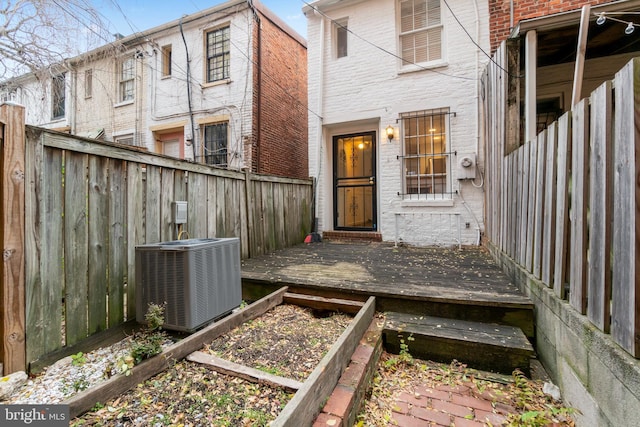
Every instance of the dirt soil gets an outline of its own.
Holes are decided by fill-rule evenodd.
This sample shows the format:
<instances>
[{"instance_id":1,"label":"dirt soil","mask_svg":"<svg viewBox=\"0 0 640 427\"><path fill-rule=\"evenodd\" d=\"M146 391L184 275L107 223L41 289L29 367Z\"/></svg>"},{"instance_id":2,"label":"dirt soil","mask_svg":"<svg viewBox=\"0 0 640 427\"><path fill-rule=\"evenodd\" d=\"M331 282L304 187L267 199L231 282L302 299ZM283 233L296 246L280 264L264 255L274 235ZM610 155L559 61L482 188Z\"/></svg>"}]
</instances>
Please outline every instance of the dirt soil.
<instances>
[{"instance_id":1,"label":"dirt soil","mask_svg":"<svg viewBox=\"0 0 640 427\"><path fill-rule=\"evenodd\" d=\"M168 370L152 378L116 399L96 406L94 410L74 420L71 425L78 426L265 426L275 419L294 394L283 390L217 373L201 365L184 360L178 362ZM299 306L282 304L257 318L244 324L204 346L203 350L228 360L288 378L304 381L318 364L350 322L351 316L334 313L317 313Z\"/></svg>"}]
</instances>

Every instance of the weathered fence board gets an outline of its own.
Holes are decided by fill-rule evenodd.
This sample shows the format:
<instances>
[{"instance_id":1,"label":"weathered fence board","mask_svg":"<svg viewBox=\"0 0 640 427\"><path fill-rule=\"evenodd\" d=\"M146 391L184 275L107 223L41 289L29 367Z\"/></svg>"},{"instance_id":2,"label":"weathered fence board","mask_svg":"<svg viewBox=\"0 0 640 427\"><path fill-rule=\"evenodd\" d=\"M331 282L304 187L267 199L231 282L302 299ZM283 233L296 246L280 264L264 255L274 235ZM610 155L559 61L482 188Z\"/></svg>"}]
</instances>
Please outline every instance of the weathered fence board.
<instances>
[{"instance_id":1,"label":"weathered fence board","mask_svg":"<svg viewBox=\"0 0 640 427\"><path fill-rule=\"evenodd\" d=\"M547 140L547 135L545 131L538 135L537 142L536 170L535 191L535 201L534 203L535 209L533 217L533 231L532 248L533 252L532 267L532 272L536 278L541 278L541 264L543 240L544 201L545 155Z\"/></svg>"},{"instance_id":2,"label":"weathered fence board","mask_svg":"<svg viewBox=\"0 0 640 427\"><path fill-rule=\"evenodd\" d=\"M586 255L587 247L587 235L588 177L588 147L589 139L588 100L582 100L573 108L572 139L571 195L571 238L570 265L570 293L569 297L571 305L583 315L586 311L587 294L586 277L588 259Z\"/></svg>"},{"instance_id":3,"label":"weathered fence board","mask_svg":"<svg viewBox=\"0 0 640 427\"><path fill-rule=\"evenodd\" d=\"M0 285L0 300L2 304L2 316L0 316L0 329L2 333L1 356L5 372L9 373L22 369L25 363L25 286L26 281L24 265L25 257L25 148L23 144L13 144L13 140L24 141L24 127L20 125L24 120L24 109L0 105L0 124L4 124L2 135L2 152L0 157L3 188L2 195L2 220L3 224L2 243L3 254L2 281Z\"/></svg>"},{"instance_id":4,"label":"weathered fence board","mask_svg":"<svg viewBox=\"0 0 640 427\"><path fill-rule=\"evenodd\" d=\"M566 293L565 285L567 278L567 256L569 245L568 237L569 223L569 178L571 171L571 146L570 142L572 138L570 125L572 121L571 118L571 112L567 112L558 119L557 168L556 215L555 250L554 271L553 275L554 279L553 286L555 294L560 298L564 300Z\"/></svg>"},{"instance_id":5,"label":"weathered fence board","mask_svg":"<svg viewBox=\"0 0 640 427\"><path fill-rule=\"evenodd\" d=\"M125 162L118 159L109 159L109 180L108 234L108 245L109 249L107 254L108 260L108 310L107 324L109 328L117 326L126 321L126 302L125 298L127 282L127 250L126 229L127 191L126 178L127 174Z\"/></svg>"},{"instance_id":6,"label":"weathered fence board","mask_svg":"<svg viewBox=\"0 0 640 427\"><path fill-rule=\"evenodd\" d=\"M533 266L534 232L535 230L535 220L534 216L536 211L535 200L536 202L536 189L537 153L538 145L537 141L533 140L529 143L528 177L527 181L528 187L527 215L526 230L526 245L525 264L529 272L532 272Z\"/></svg>"},{"instance_id":7,"label":"weathered fence board","mask_svg":"<svg viewBox=\"0 0 640 427\"><path fill-rule=\"evenodd\" d=\"M640 199L637 178L640 174L640 119L636 110L640 104L640 59L634 59L615 75L616 99L615 131L616 139L614 150L615 168L614 183L613 228L613 260L612 315L611 334L620 345L635 357L640 356L640 277Z\"/></svg>"},{"instance_id":8,"label":"weathered fence board","mask_svg":"<svg viewBox=\"0 0 640 427\"><path fill-rule=\"evenodd\" d=\"M557 142L557 122L553 122L546 130L547 141L545 162L546 166L545 187L544 215L541 279L549 287L553 287L553 266L555 250L555 241L554 236L556 216L556 182L557 164L556 160L557 154L556 148Z\"/></svg>"},{"instance_id":9,"label":"weathered fence board","mask_svg":"<svg viewBox=\"0 0 640 427\"><path fill-rule=\"evenodd\" d=\"M109 237L108 222L103 220L109 209L109 201L107 192L108 180L108 158L92 156L89 159L89 179L88 218L88 289L87 293L88 303L88 333L91 334L107 329L108 273L109 245Z\"/></svg>"},{"instance_id":10,"label":"weathered fence board","mask_svg":"<svg viewBox=\"0 0 640 427\"><path fill-rule=\"evenodd\" d=\"M611 215L613 196L613 167L611 130L612 116L612 105L611 82L606 82L591 94L591 120L589 166L589 240L588 245L589 261L586 281L588 288L588 302L587 313L589 320L601 330L608 332L610 322L611 276L611 227L612 219Z\"/></svg>"},{"instance_id":11,"label":"weathered fence board","mask_svg":"<svg viewBox=\"0 0 640 427\"><path fill-rule=\"evenodd\" d=\"M87 336L88 312L87 306L88 296L88 267L89 259L87 250L89 242L88 233L88 215L87 208L88 190L87 186L88 174L88 154L67 151L64 155L64 278L65 321L66 327L66 345L71 345L76 343Z\"/></svg>"}]
</instances>

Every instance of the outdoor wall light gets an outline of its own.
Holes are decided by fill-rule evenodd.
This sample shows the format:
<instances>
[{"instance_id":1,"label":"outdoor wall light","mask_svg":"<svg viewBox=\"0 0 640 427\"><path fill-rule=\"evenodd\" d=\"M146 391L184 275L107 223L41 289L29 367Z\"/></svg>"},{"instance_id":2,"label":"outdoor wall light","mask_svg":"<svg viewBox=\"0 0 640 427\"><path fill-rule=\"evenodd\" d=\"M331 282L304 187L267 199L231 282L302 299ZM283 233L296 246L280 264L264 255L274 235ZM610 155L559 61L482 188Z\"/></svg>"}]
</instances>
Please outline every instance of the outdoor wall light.
<instances>
[{"instance_id":1,"label":"outdoor wall light","mask_svg":"<svg viewBox=\"0 0 640 427\"><path fill-rule=\"evenodd\" d=\"M603 25L606 21L606 17L604 12L603 12L599 14L597 19L596 20L596 24L599 25Z\"/></svg>"},{"instance_id":2,"label":"outdoor wall light","mask_svg":"<svg viewBox=\"0 0 640 427\"><path fill-rule=\"evenodd\" d=\"M390 142L394 139L394 135L395 129L390 125L389 124L386 128L386 135L388 139L389 143Z\"/></svg>"}]
</instances>

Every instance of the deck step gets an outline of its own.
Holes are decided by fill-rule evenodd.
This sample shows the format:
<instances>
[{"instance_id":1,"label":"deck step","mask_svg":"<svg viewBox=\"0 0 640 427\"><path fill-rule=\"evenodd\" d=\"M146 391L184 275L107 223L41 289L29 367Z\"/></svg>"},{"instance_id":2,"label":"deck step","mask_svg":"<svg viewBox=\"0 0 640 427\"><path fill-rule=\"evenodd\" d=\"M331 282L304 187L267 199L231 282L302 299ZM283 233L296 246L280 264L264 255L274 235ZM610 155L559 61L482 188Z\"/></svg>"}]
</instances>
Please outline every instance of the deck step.
<instances>
[{"instance_id":1,"label":"deck step","mask_svg":"<svg viewBox=\"0 0 640 427\"><path fill-rule=\"evenodd\" d=\"M447 363L455 359L471 368L509 374L518 368L528 376L530 371L530 360L534 355L534 350L521 329L511 326L476 322L392 312L387 312L383 336L386 350L392 353L399 353L403 342L408 346L409 353L414 357Z\"/></svg>"}]
</instances>

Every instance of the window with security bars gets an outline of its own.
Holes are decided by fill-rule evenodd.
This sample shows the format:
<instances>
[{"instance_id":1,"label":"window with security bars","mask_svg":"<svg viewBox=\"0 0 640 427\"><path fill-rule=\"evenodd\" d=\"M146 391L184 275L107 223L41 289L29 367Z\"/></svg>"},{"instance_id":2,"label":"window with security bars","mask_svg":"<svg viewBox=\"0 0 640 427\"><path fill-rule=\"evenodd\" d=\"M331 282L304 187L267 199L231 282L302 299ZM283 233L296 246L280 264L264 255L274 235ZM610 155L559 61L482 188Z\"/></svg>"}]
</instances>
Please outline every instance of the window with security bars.
<instances>
[{"instance_id":1,"label":"window with security bars","mask_svg":"<svg viewBox=\"0 0 640 427\"><path fill-rule=\"evenodd\" d=\"M400 0L400 43L402 63L403 66L413 64L423 63L442 59L442 38L443 30L441 18L441 7L440 0Z\"/></svg>"},{"instance_id":2,"label":"window with security bars","mask_svg":"<svg viewBox=\"0 0 640 427\"><path fill-rule=\"evenodd\" d=\"M228 150L228 122L204 125L203 136L202 159L206 164L224 167L228 167L228 160L227 156Z\"/></svg>"},{"instance_id":3,"label":"window with security bars","mask_svg":"<svg viewBox=\"0 0 640 427\"><path fill-rule=\"evenodd\" d=\"M129 101L134 99L134 89L135 67L135 62L133 56L122 60L120 64L119 77L119 98L120 102L124 102Z\"/></svg>"},{"instance_id":4,"label":"window with security bars","mask_svg":"<svg viewBox=\"0 0 640 427\"><path fill-rule=\"evenodd\" d=\"M230 27L226 26L206 33L207 65L207 82L211 83L229 78L230 60Z\"/></svg>"},{"instance_id":5,"label":"window with security bars","mask_svg":"<svg viewBox=\"0 0 640 427\"><path fill-rule=\"evenodd\" d=\"M402 167L404 182L403 197L408 198L441 198L450 197L451 193L450 173L451 169L451 154L448 133L450 112L446 109L441 109L401 114L403 143Z\"/></svg>"},{"instance_id":6,"label":"window with security bars","mask_svg":"<svg viewBox=\"0 0 640 427\"><path fill-rule=\"evenodd\" d=\"M66 97L66 93L65 74L61 74L53 77L51 86L52 100L52 118L55 119L63 118L65 115Z\"/></svg>"}]
</instances>

